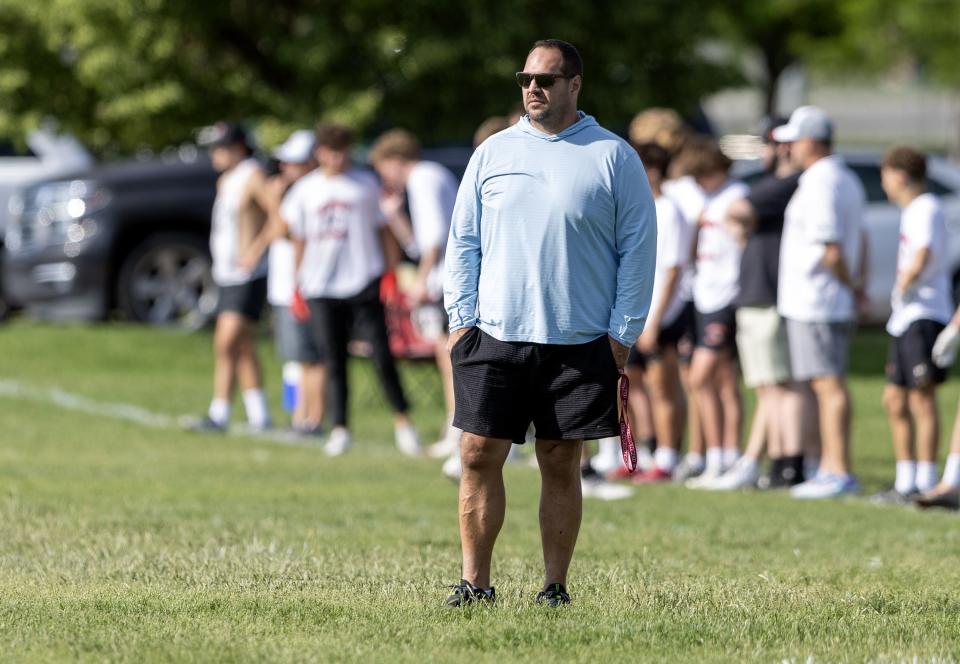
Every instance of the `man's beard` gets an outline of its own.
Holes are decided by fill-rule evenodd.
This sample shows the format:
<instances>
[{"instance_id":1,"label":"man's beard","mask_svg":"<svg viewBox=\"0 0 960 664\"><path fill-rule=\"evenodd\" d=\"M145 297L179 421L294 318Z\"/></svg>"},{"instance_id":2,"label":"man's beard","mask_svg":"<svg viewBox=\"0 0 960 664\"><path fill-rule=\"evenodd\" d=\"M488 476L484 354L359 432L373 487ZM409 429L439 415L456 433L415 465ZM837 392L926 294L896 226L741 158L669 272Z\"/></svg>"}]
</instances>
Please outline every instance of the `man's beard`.
<instances>
[{"instance_id":1,"label":"man's beard","mask_svg":"<svg viewBox=\"0 0 960 664\"><path fill-rule=\"evenodd\" d=\"M536 122L541 123L552 118L554 114L554 110L552 106L547 105L543 102L541 102L542 106L537 110L526 110L530 119Z\"/></svg>"}]
</instances>

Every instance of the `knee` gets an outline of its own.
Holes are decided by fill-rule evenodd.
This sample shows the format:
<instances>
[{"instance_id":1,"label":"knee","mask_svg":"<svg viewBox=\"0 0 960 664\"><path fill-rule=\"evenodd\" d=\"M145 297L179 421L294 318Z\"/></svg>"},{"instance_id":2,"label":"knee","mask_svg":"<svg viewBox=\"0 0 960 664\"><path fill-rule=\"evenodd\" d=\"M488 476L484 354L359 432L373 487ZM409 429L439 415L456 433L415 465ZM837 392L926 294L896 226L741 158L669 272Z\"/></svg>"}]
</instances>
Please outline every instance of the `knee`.
<instances>
[{"instance_id":1,"label":"knee","mask_svg":"<svg viewBox=\"0 0 960 664\"><path fill-rule=\"evenodd\" d=\"M542 475L554 477L579 477L579 472L581 456L581 444L567 442L548 445L538 443L537 452L537 459Z\"/></svg>"},{"instance_id":2,"label":"knee","mask_svg":"<svg viewBox=\"0 0 960 664\"><path fill-rule=\"evenodd\" d=\"M909 408L911 412L925 415L931 413L936 413L936 402L934 393L931 387L926 388L911 390L909 394Z\"/></svg>"},{"instance_id":3,"label":"knee","mask_svg":"<svg viewBox=\"0 0 960 664\"><path fill-rule=\"evenodd\" d=\"M902 390L888 388L883 392L883 405L888 415L893 416L901 417L906 415L907 407L907 402Z\"/></svg>"},{"instance_id":4,"label":"knee","mask_svg":"<svg viewBox=\"0 0 960 664\"><path fill-rule=\"evenodd\" d=\"M461 442L461 465L464 471L481 472L486 472L500 468L503 463L501 456L485 438L471 434L464 433Z\"/></svg>"}]
</instances>

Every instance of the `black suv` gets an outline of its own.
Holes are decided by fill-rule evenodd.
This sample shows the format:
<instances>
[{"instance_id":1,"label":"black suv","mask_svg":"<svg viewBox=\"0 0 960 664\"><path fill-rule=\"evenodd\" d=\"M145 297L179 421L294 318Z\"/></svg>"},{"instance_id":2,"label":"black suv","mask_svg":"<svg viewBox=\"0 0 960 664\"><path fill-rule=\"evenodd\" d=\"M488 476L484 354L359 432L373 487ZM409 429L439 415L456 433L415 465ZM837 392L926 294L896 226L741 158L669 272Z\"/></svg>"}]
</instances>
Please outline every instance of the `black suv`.
<instances>
[{"instance_id":1,"label":"black suv","mask_svg":"<svg viewBox=\"0 0 960 664\"><path fill-rule=\"evenodd\" d=\"M8 300L45 319L104 319L117 309L129 320L196 327L204 324L215 312L217 293L210 274L211 263L208 246L212 206L215 197L216 173L205 159L188 162L177 160L115 163L65 177L43 180L28 186L12 198L7 229L2 283Z\"/></svg>"}]
</instances>

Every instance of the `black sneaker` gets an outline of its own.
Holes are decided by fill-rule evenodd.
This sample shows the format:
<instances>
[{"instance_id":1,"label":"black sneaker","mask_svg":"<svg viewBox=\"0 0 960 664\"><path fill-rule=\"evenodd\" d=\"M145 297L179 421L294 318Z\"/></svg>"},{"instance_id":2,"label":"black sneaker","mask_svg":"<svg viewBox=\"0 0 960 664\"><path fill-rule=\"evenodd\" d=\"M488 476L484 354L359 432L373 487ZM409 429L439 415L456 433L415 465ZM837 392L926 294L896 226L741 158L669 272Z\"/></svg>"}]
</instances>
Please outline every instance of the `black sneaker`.
<instances>
[{"instance_id":1,"label":"black sneaker","mask_svg":"<svg viewBox=\"0 0 960 664\"><path fill-rule=\"evenodd\" d=\"M463 579L457 585L450 586L453 590L452 594L447 597L445 606L449 608L456 608L468 605L476 602L478 603L491 604L495 603L495 588L482 589L475 586Z\"/></svg>"},{"instance_id":2,"label":"black sneaker","mask_svg":"<svg viewBox=\"0 0 960 664\"><path fill-rule=\"evenodd\" d=\"M548 586L537 594L535 600L535 604L545 604L552 608L562 605L570 604L571 599L564 585L559 583L555 583Z\"/></svg>"},{"instance_id":3,"label":"black sneaker","mask_svg":"<svg viewBox=\"0 0 960 664\"><path fill-rule=\"evenodd\" d=\"M227 425L218 423L206 415L202 417L186 417L181 420L181 426L188 431L200 433L226 433L227 429Z\"/></svg>"}]
</instances>

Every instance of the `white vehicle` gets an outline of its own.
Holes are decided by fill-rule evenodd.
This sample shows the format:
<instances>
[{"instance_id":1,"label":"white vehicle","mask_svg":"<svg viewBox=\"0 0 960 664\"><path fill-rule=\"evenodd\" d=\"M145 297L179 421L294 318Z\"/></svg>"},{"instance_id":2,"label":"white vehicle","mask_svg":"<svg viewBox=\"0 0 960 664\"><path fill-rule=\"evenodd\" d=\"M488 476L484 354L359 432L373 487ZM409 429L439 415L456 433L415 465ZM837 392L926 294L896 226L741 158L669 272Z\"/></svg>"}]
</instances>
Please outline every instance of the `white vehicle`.
<instances>
[{"instance_id":1,"label":"white vehicle","mask_svg":"<svg viewBox=\"0 0 960 664\"><path fill-rule=\"evenodd\" d=\"M46 129L33 132L26 139L28 149L20 152L7 143L0 141L0 238L3 238L9 215L9 200L12 194L27 184L48 177L68 174L85 170L91 167L94 161L89 152L72 136L60 135ZM6 315L8 308L0 288L0 320Z\"/></svg>"},{"instance_id":2,"label":"white vehicle","mask_svg":"<svg viewBox=\"0 0 960 664\"><path fill-rule=\"evenodd\" d=\"M93 165L93 158L85 148L73 137L65 135L57 135L47 129L30 133L26 141L29 150L22 152L15 151L9 144L0 143L0 238L5 229L8 215L8 202L12 193L28 183L43 178L85 170Z\"/></svg>"},{"instance_id":3,"label":"white vehicle","mask_svg":"<svg viewBox=\"0 0 960 664\"><path fill-rule=\"evenodd\" d=\"M862 182L866 195L865 221L868 243L868 288L869 308L863 322L884 324L891 313L890 297L896 278L896 267L899 239L900 209L887 199L881 186L880 167L882 155L878 153L861 153L840 151L843 157ZM944 207L949 245L948 252L955 302L960 302L960 164L937 157L929 157L928 162L929 191L940 197ZM759 176L759 162L755 160L737 161L734 174L749 182Z\"/></svg>"}]
</instances>

